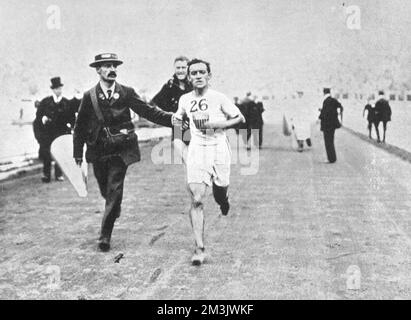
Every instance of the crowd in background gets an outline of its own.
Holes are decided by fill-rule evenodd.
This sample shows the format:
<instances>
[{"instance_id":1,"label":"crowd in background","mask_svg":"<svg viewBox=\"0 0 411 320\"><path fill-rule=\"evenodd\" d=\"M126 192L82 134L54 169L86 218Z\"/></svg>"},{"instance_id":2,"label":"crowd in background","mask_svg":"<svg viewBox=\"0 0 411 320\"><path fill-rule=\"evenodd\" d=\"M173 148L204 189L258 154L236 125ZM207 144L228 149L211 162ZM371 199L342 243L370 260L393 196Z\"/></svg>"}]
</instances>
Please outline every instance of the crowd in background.
<instances>
[{"instance_id":1,"label":"crowd in background","mask_svg":"<svg viewBox=\"0 0 411 320\"><path fill-rule=\"evenodd\" d=\"M248 150L251 149L251 144L252 142L261 149L263 142L263 125L264 123L262 115L265 110L262 102L257 95L252 95L252 92L247 92L246 96L241 100L237 97L234 97L234 104L238 107L245 118L246 122L241 124L236 129L237 135L241 134L243 141L246 146Z\"/></svg>"}]
</instances>

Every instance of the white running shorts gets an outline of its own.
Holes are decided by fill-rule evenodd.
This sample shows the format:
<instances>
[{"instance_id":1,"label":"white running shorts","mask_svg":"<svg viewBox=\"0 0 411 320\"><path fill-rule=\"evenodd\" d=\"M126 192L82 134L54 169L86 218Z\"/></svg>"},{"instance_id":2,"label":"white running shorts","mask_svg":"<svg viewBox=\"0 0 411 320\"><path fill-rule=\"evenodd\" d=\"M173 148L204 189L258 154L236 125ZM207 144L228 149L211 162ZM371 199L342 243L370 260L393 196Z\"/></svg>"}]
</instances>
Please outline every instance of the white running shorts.
<instances>
[{"instance_id":1,"label":"white running shorts","mask_svg":"<svg viewBox=\"0 0 411 320\"><path fill-rule=\"evenodd\" d=\"M201 145L191 142L188 148L187 161L187 183L204 183L211 187L213 182L217 185L224 187L229 185L231 157L231 150L227 139L224 140L215 145Z\"/></svg>"}]
</instances>

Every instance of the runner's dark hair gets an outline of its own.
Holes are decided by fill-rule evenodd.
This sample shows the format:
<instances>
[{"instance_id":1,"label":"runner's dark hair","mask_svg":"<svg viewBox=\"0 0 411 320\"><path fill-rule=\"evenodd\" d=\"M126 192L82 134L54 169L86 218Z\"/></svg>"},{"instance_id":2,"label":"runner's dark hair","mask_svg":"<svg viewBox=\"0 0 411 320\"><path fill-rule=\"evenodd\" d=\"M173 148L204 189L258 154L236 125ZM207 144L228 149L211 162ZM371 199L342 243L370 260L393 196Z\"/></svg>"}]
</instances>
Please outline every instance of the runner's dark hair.
<instances>
[{"instance_id":1,"label":"runner's dark hair","mask_svg":"<svg viewBox=\"0 0 411 320\"><path fill-rule=\"evenodd\" d=\"M210 73L211 72L210 63L204 60L199 59L196 58L192 59L192 60L188 62L188 74L190 71L190 66L194 64L200 63L204 63L206 65L208 73Z\"/></svg>"}]
</instances>

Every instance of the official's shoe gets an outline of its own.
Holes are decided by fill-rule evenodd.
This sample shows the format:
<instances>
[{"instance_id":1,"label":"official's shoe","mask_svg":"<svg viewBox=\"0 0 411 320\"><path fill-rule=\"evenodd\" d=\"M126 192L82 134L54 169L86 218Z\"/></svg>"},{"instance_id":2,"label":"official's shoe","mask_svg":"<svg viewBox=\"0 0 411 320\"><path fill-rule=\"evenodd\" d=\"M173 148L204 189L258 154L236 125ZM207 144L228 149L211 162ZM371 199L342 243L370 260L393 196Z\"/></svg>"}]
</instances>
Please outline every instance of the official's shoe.
<instances>
[{"instance_id":1,"label":"official's shoe","mask_svg":"<svg viewBox=\"0 0 411 320\"><path fill-rule=\"evenodd\" d=\"M227 198L227 201L220 206L221 213L224 217L225 216L228 214L230 208L230 204Z\"/></svg>"},{"instance_id":2,"label":"official's shoe","mask_svg":"<svg viewBox=\"0 0 411 320\"><path fill-rule=\"evenodd\" d=\"M205 253L205 249L203 248L197 248L196 247L195 252L192 258L192 265L196 266L200 266L204 261L206 256Z\"/></svg>"},{"instance_id":3,"label":"official's shoe","mask_svg":"<svg viewBox=\"0 0 411 320\"><path fill-rule=\"evenodd\" d=\"M64 181L65 180L63 176L58 176L57 178L56 176L56 181Z\"/></svg>"},{"instance_id":4,"label":"official's shoe","mask_svg":"<svg viewBox=\"0 0 411 320\"><path fill-rule=\"evenodd\" d=\"M49 183L51 181L50 177L43 176L41 179L42 182L45 183Z\"/></svg>"},{"instance_id":5,"label":"official's shoe","mask_svg":"<svg viewBox=\"0 0 411 320\"><path fill-rule=\"evenodd\" d=\"M310 138L307 138L306 141L307 146L310 147L312 146L312 143Z\"/></svg>"},{"instance_id":6,"label":"official's shoe","mask_svg":"<svg viewBox=\"0 0 411 320\"><path fill-rule=\"evenodd\" d=\"M105 252L109 251L110 249L110 241L108 239L104 238L100 240L98 246L100 250L100 251Z\"/></svg>"}]
</instances>

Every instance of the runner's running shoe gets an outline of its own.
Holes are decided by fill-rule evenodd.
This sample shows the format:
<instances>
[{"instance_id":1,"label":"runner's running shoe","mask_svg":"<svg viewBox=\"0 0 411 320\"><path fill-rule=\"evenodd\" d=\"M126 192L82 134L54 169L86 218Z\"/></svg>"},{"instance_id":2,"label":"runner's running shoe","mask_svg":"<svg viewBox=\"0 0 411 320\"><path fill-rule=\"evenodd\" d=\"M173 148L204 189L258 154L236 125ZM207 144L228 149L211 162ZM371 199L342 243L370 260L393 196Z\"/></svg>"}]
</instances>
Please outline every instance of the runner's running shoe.
<instances>
[{"instance_id":1,"label":"runner's running shoe","mask_svg":"<svg viewBox=\"0 0 411 320\"><path fill-rule=\"evenodd\" d=\"M199 266L204 262L205 258L205 249L203 248L197 248L196 247L195 252L192 258L192 265L197 266Z\"/></svg>"},{"instance_id":2,"label":"runner's running shoe","mask_svg":"<svg viewBox=\"0 0 411 320\"><path fill-rule=\"evenodd\" d=\"M220 208L222 215L226 216L228 213L230 208L230 204L227 198L227 201L220 206Z\"/></svg>"}]
</instances>

